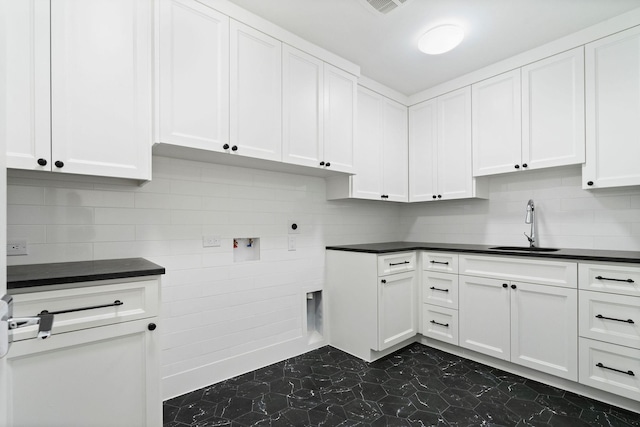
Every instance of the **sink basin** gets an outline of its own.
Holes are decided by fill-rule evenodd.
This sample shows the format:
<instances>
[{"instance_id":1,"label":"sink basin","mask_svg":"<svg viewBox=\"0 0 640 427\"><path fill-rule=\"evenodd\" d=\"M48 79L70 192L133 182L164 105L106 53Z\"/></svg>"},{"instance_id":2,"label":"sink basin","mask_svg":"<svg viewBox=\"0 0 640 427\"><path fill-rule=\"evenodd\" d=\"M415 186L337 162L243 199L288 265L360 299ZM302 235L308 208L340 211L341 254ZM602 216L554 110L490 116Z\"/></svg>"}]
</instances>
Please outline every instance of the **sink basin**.
<instances>
[{"instance_id":1,"label":"sink basin","mask_svg":"<svg viewBox=\"0 0 640 427\"><path fill-rule=\"evenodd\" d=\"M560 249L552 248L530 247L507 246L501 246L497 247L493 247L489 249L496 250L512 251L535 252L554 252L559 250Z\"/></svg>"}]
</instances>

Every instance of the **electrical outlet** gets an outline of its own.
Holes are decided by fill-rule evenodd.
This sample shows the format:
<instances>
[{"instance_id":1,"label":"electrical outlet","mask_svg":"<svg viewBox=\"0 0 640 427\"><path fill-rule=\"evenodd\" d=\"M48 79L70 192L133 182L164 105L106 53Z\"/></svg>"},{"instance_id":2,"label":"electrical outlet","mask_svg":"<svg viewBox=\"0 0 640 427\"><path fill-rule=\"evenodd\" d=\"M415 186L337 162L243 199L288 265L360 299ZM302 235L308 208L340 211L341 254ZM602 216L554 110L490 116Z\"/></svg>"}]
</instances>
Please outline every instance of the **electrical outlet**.
<instances>
[{"instance_id":1,"label":"electrical outlet","mask_svg":"<svg viewBox=\"0 0 640 427\"><path fill-rule=\"evenodd\" d=\"M288 233L291 234L299 234L300 232L300 224L295 220L289 220L288 223Z\"/></svg>"},{"instance_id":2,"label":"electrical outlet","mask_svg":"<svg viewBox=\"0 0 640 427\"><path fill-rule=\"evenodd\" d=\"M296 251L296 237L294 236L289 236L288 239L288 250L291 251Z\"/></svg>"},{"instance_id":3,"label":"electrical outlet","mask_svg":"<svg viewBox=\"0 0 640 427\"><path fill-rule=\"evenodd\" d=\"M26 240L17 240L13 241L7 241L7 256L28 255L27 244Z\"/></svg>"},{"instance_id":4,"label":"electrical outlet","mask_svg":"<svg viewBox=\"0 0 640 427\"><path fill-rule=\"evenodd\" d=\"M213 235L215 236L203 236L203 247L220 247L221 245L221 237L217 235Z\"/></svg>"}]
</instances>

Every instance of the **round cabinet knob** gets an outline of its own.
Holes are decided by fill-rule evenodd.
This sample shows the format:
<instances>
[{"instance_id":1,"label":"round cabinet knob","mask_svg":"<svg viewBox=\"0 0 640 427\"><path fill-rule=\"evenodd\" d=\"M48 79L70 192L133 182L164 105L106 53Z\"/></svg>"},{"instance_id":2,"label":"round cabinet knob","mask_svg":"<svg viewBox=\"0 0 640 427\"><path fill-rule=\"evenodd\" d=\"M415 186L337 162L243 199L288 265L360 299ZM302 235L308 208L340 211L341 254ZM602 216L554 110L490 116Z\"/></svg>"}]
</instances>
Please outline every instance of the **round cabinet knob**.
<instances>
[{"instance_id":1,"label":"round cabinet knob","mask_svg":"<svg viewBox=\"0 0 640 427\"><path fill-rule=\"evenodd\" d=\"M150 331L154 331L157 327L158 326L154 323L150 323L149 325L148 323L148 330Z\"/></svg>"},{"instance_id":2,"label":"round cabinet knob","mask_svg":"<svg viewBox=\"0 0 640 427\"><path fill-rule=\"evenodd\" d=\"M592 181L588 181L587 184L589 186L593 186L594 184L594 182Z\"/></svg>"},{"instance_id":3,"label":"round cabinet knob","mask_svg":"<svg viewBox=\"0 0 640 427\"><path fill-rule=\"evenodd\" d=\"M323 162L322 160L319 164L320 166L324 166L325 164L324 160Z\"/></svg>"},{"instance_id":4,"label":"round cabinet knob","mask_svg":"<svg viewBox=\"0 0 640 427\"><path fill-rule=\"evenodd\" d=\"M238 150L238 147L235 145L231 148L233 152L234 150L234 152Z\"/></svg>"},{"instance_id":5,"label":"round cabinet knob","mask_svg":"<svg viewBox=\"0 0 640 427\"><path fill-rule=\"evenodd\" d=\"M511 287L511 289L515 289L518 287L514 284L512 284Z\"/></svg>"},{"instance_id":6,"label":"round cabinet knob","mask_svg":"<svg viewBox=\"0 0 640 427\"><path fill-rule=\"evenodd\" d=\"M292 223L294 224L291 224L291 229L293 230L297 230L298 226L296 223Z\"/></svg>"},{"instance_id":7,"label":"round cabinet knob","mask_svg":"<svg viewBox=\"0 0 640 427\"><path fill-rule=\"evenodd\" d=\"M440 195L437 195L437 198L440 199L442 198L442 195L438 194Z\"/></svg>"},{"instance_id":8,"label":"round cabinet knob","mask_svg":"<svg viewBox=\"0 0 640 427\"><path fill-rule=\"evenodd\" d=\"M503 288L507 288L508 286L508 284L507 283L503 283L502 286Z\"/></svg>"},{"instance_id":9,"label":"round cabinet knob","mask_svg":"<svg viewBox=\"0 0 640 427\"><path fill-rule=\"evenodd\" d=\"M229 144L224 143L226 144L223 145L223 149L226 150L230 148Z\"/></svg>"},{"instance_id":10,"label":"round cabinet knob","mask_svg":"<svg viewBox=\"0 0 640 427\"><path fill-rule=\"evenodd\" d=\"M529 165L525 163L521 166L524 168L527 168L528 166Z\"/></svg>"},{"instance_id":11,"label":"round cabinet knob","mask_svg":"<svg viewBox=\"0 0 640 427\"><path fill-rule=\"evenodd\" d=\"M327 162L326 165L326 167L330 167L331 163L330 165L330 162Z\"/></svg>"},{"instance_id":12,"label":"round cabinet knob","mask_svg":"<svg viewBox=\"0 0 640 427\"><path fill-rule=\"evenodd\" d=\"M55 161L55 163L54 163L57 168L61 168L65 165L64 164L63 162L58 160L59 161Z\"/></svg>"},{"instance_id":13,"label":"round cabinet knob","mask_svg":"<svg viewBox=\"0 0 640 427\"><path fill-rule=\"evenodd\" d=\"M43 158L41 158L37 160L38 165L42 166L46 166L47 164L47 160Z\"/></svg>"},{"instance_id":14,"label":"round cabinet knob","mask_svg":"<svg viewBox=\"0 0 640 427\"><path fill-rule=\"evenodd\" d=\"M517 164L513 167L515 167L515 169L519 169L520 167L521 166Z\"/></svg>"},{"instance_id":15,"label":"round cabinet knob","mask_svg":"<svg viewBox=\"0 0 640 427\"><path fill-rule=\"evenodd\" d=\"M437 196L435 195L432 196L433 199L437 199Z\"/></svg>"}]
</instances>

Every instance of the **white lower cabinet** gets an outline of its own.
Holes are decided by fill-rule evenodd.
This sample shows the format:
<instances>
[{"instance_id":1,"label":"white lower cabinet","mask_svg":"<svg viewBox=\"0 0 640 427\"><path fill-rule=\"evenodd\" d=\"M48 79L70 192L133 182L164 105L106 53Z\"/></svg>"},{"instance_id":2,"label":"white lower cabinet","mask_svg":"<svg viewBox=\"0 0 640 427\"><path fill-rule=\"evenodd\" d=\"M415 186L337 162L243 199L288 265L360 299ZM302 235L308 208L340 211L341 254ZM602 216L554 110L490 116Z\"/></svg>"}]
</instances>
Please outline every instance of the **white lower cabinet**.
<instances>
[{"instance_id":1,"label":"white lower cabinet","mask_svg":"<svg viewBox=\"0 0 640 427\"><path fill-rule=\"evenodd\" d=\"M418 322L417 281L415 271L415 252L404 252L385 254L365 253L334 250L328 250L326 254L326 286L329 312L328 316L330 345L368 361L374 360L384 356L394 350L394 346L414 338L418 332Z\"/></svg>"},{"instance_id":2,"label":"white lower cabinet","mask_svg":"<svg viewBox=\"0 0 640 427\"><path fill-rule=\"evenodd\" d=\"M526 266L543 282L554 282L558 278L564 278L573 265L574 281L561 285L541 284L510 280L510 268L505 268L502 278L459 275L459 328L460 346L485 354L567 379L576 381L578 377L577 366L577 284L575 279L577 268L575 263L529 260ZM503 258L484 257L470 257L461 257L460 273L468 271L470 265L482 270L483 263L495 275L500 275L500 265ZM538 277L545 266L548 271L557 272L556 276ZM519 274L526 278L526 269Z\"/></svg>"},{"instance_id":3,"label":"white lower cabinet","mask_svg":"<svg viewBox=\"0 0 640 427\"><path fill-rule=\"evenodd\" d=\"M635 400L640 402L640 295L640 267L627 264L579 263L579 294L580 305L579 310L580 360L579 379L580 383Z\"/></svg>"},{"instance_id":4,"label":"white lower cabinet","mask_svg":"<svg viewBox=\"0 0 640 427\"><path fill-rule=\"evenodd\" d=\"M156 329L159 315L159 279L147 279L138 281L98 284L94 282L69 289L14 294L14 317L32 316L44 310L55 313L51 336L46 339L35 338L38 326L31 326L15 330L13 343L6 358L12 381L11 425L36 427L73 426L159 426L162 422L159 363L159 333ZM62 315L55 312L66 310L71 311Z\"/></svg>"},{"instance_id":5,"label":"white lower cabinet","mask_svg":"<svg viewBox=\"0 0 640 427\"><path fill-rule=\"evenodd\" d=\"M378 290L378 342L375 350L383 350L414 336L417 332L417 322L415 298L416 281L414 272L393 274L380 279Z\"/></svg>"},{"instance_id":6,"label":"white lower cabinet","mask_svg":"<svg viewBox=\"0 0 640 427\"><path fill-rule=\"evenodd\" d=\"M422 300L422 317L420 333L426 337L458 345L458 289L459 283L458 274L458 254L426 252L422 254L422 286L421 290Z\"/></svg>"}]
</instances>

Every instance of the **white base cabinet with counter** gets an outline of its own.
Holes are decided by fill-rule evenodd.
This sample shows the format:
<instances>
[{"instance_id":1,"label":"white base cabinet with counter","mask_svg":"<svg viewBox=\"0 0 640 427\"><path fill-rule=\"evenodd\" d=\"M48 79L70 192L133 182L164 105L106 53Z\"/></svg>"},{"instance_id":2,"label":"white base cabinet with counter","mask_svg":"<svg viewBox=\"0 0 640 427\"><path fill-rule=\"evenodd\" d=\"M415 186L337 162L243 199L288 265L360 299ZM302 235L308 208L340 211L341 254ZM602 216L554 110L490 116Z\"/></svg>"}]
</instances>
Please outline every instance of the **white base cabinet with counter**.
<instances>
[{"instance_id":1,"label":"white base cabinet with counter","mask_svg":"<svg viewBox=\"0 0 640 427\"><path fill-rule=\"evenodd\" d=\"M368 253L328 250L326 254L327 259L326 282L328 301L329 344L333 346L367 361L372 361L384 356L413 341L418 332L417 299L417 289L415 273L416 257L415 252L397 253L381 255Z\"/></svg>"},{"instance_id":2,"label":"white base cabinet with counter","mask_svg":"<svg viewBox=\"0 0 640 427\"><path fill-rule=\"evenodd\" d=\"M13 290L14 306L14 317L34 316L45 310L55 315L50 337L46 339L37 338L38 326L30 326L14 330L12 344L7 357L13 383L10 416L14 426L123 426L158 426L162 424L161 396L159 366L159 336L156 330L159 313L159 279L150 277L136 280L124 279L63 285L68 289L32 291Z\"/></svg>"}]
</instances>

